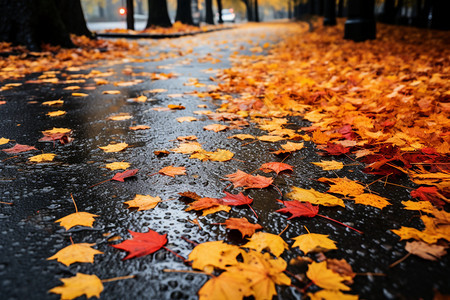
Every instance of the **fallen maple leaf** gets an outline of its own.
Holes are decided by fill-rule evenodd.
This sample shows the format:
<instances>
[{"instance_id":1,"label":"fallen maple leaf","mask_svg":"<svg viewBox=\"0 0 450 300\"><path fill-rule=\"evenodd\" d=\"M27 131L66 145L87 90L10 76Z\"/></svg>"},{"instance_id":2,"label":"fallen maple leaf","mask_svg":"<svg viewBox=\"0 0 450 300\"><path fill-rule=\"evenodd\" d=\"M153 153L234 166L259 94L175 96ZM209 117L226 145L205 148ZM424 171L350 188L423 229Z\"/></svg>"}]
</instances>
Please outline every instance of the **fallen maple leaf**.
<instances>
[{"instance_id":1,"label":"fallen maple leaf","mask_svg":"<svg viewBox=\"0 0 450 300\"><path fill-rule=\"evenodd\" d=\"M77 97L85 97L90 96L88 94L84 93L72 93L72 96Z\"/></svg>"},{"instance_id":2,"label":"fallen maple leaf","mask_svg":"<svg viewBox=\"0 0 450 300\"><path fill-rule=\"evenodd\" d=\"M256 230L264 228L261 225L257 224L253 224L248 221L247 218L243 217L244 218L230 218L225 221L226 228L231 229L235 229L241 232L243 239L247 236L252 236L255 232Z\"/></svg>"},{"instance_id":3,"label":"fallen maple leaf","mask_svg":"<svg viewBox=\"0 0 450 300\"><path fill-rule=\"evenodd\" d=\"M220 204L232 206L247 205L251 204L253 201L253 199L248 197L244 195L243 194L242 192L238 194L237 195L226 192L223 192L227 195L226 196L221 198L220 200Z\"/></svg>"},{"instance_id":4,"label":"fallen maple leaf","mask_svg":"<svg viewBox=\"0 0 450 300\"><path fill-rule=\"evenodd\" d=\"M102 92L102 94L115 95L122 93L119 91L121 90L106 90Z\"/></svg>"},{"instance_id":5,"label":"fallen maple leaf","mask_svg":"<svg viewBox=\"0 0 450 300\"><path fill-rule=\"evenodd\" d=\"M292 188L292 192L286 194L286 197L299 201L303 201L308 202L312 204L318 204L326 206L340 206L345 207L343 200L331 195L318 192L313 189L308 190L300 188L293 186Z\"/></svg>"},{"instance_id":6,"label":"fallen maple leaf","mask_svg":"<svg viewBox=\"0 0 450 300\"><path fill-rule=\"evenodd\" d=\"M116 173L111 179L112 180L123 182L124 182L124 179L130 177L134 176L139 170L140 169L129 169L131 170L126 170L123 172Z\"/></svg>"},{"instance_id":7,"label":"fallen maple leaf","mask_svg":"<svg viewBox=\"0 0 450 300\"><path fill-rule=\"evenodd\" d=\"M351 289L346 285L342 283L352 277L347 276L341 276L340 274L336 273L326 267L327 263L324 261L319 263L313 262L309 265L308 270L306 273L307 277L316 285L325 289L338 290L348 291Z\"/></svg>"},{"instance_id":8,"label":"fallen maple leaf","mask_svg":"<svg viewBox=\"0 0 450 300\"><path fill-rule=\"evenodd\" d=\"M287 142L286 144L282 145L281 146L282 149L272 152L270 152L277 155L281 154L290 153L300 150L304 147L304 145L303 143L299 143Z\"/></svg>"},{"instance_id":9,"label":"fallen maple leaf","mask_svg":"<svg viewBox=\"0 0 450 300\"><path fill-rule=\"evenodd\" d=\"M112 247L129 252L129 254L121 260L126 260L131 258L144 256L155 252L162 248L167 242L167 234L161 235L154 231L149 229L148 233L141 233L135 232L128 230L133 238L129 240L126 240L119 244L115 245L111 245Z\"/></svg>"},{"instance_id":10,"label":"fallen maple leaf","mask_svg":"<svg viewBox=\"0 0 450 300\"><path fill-rule=\"evenodd\" d=\"M249 139L254 139L256 138L252 135L248 134L235 134L237 135L229 136L228 139L234 138L242 140Z\"/></svg>"},{"instance_id":11,"label":"fallen maple leaf","mask_svg":"<svg viewBox=\"0 0 450 300\"><path fill-rule=\"evenodd\" d=\"M50 130L41 131L44 135L45 136L50 136L56 134L67 134L71 133L72 130L67 128L54 128Z\"/></svg>"},{"instance_id":12,"label":"fallen maple leaf","mask_svg":"<svg viewBox=\"0 0 450 300\"><path fill-rule=\"evenodd\" d=\"M204 126L203 129L206 130L210 130L216 132L222 131L228 129L228 126L220 124L209 124L211 125Z\"/></svg>"},{"instance_id":13,"label":"fallen maple leaf","mask_svg":"<svg viewBox=\"0 0 450 300\"><path fill-rule=\"evenodd\" d=\"M310 252L321 252L331 250L338 249L335 244L335 241L329 239L327 235L313 233L309 233L298 236L292 239L295 241L292 247L299 247L301 251L303 251L305 255Z\"/></svg>"},{"instance_id":14,"label":"fallen maple leaf","mask_svg":"<svg viewBox=\"0 0 450 300\"><path fill-rule=\"evenodd\" d=\"M61 295L61 299L70 300L84 295L88 298L95 297L99 298L101 293L103 290L103 285L101 280L95 275L90 275L79 273L77 273L76 276L68 278L63 278L59 279L63 282L63 285L52 288L49 292Z\"/></svg>"},{"instance_id":15,"label":"fallen maple leaf","mask_svg":"<svg viewBox=\"0 0 450 300\"><path fill-rule=\"evenodd\" d=\"M45 162L49 162L53 161L53 160L56 155L56 154L49 153L45 153L43 154L42 154L30 157L29 160L29 161L38 163Z\"/></svg>"},{"instance_id":16,"label":"fallen maple leaf","mask_svg":"<svg viewBox=\"0 0 450 300\"><path fill-rule=\"evenodd\" d=\"M347 285L348 284L353 284L353 280L354 278L357 274L353 272L353 270L350 264L344 259L339 259L341 260L328 258L326 260L327 264L327 268L341 275L350 277L351 279L346 280Z\"/></svg>"},{"instance_id":17,"label":"fallen maple leaf","mask_svg":"<svg viewBox=\"0 0 450 300\"><path fill-rule=\"evenodd\" d=\"M347 148L339 144L334 144L329 142L325 148L323 149L329 154L338 156L349 152L351 148Z\"/></svg>"},{"instance_id":18,"label":"fallen maple leaf","mask_svg":"<svg viewBox=\"0 0 450 300\"><path fill-rule=\"evenodd\" d=\"M226 180L233 182L234 188L240 187L244 187L244 189L253 188L263 188L267 187L273 183L273 179L271 178L266 177L258 175L255 176L251 175L239 170L238 169L236 173L226 175L227 179Z\"/></svg>"},{"instance_id":19,"label":"fallen maple leaf","mask_svg":"<svg viewBox=\"0 0 450 300\"><path fill-rule=\"evenodd\" d=\"M215 300L242 299L246 296L250 296L252 292L251 288L247 285L243 284L247 278L246 276L237 272L224 272L218 276L215 276L206 282L198 292L199 300L206 300L213 299Z\"/></svg>"},{"instance_id":20,"label":"fallen maple leaf","mask_svg":"<svg viewBox=\"0 0 450 300\"><path fill-rule=\"evenodd\" d=\"M357 300L359 299L358 295L345 294L337 290L320 290L320 291L313 293L307 293L307 294L310 298L310 300L328 300L328 299L332 300L336 299L343 300Z\"/></svg>"},{"instance_id":21,"label":"fallen maple leaf","mask_svg":"<svg viewBox=\"0 0 450 300\"><path fill-rule=\"evenodd\" d=\"M126 169L130 167L130 163L126 162L114 162L112 163L106 164L106 166L105 167L110 170Z\"/></svg>"},{"instance_id":22,"label":"fallen maple leaf","mask_svg":"<svg viewBox=\"0 0 450 300\"><path fill-rule=\"evenodd\" d=\"M176 176L174 175L186 175L186 171L185 167L179 167L167 166L158 171L160 174L169 176L174 177Z\"/></svg>"},{"instance_id":23,"label":"fallen maple leaf","mask_svg":"<svg viewBox=\"0 0 450 300\"><path fill-rule=\"evenodd\" d=\"M132 130L136 131L137 130L145 130L150 129L150 126L144 125L138 125L134 126L130 126L129 129Z\"/></svg>"},{"instance_id":24,"label":"fallen maple leaf","mask_svg":"<svg viewBox=\"0 0 450 300\"><path fill-rule=\"evenodd\" d=\"M297 217L314 217L318 215L319 207L317 206L313 206L312 204L308 202L304 203L297 201L285 201L277 200L283 203L286 207L278 210L275 212L285 213L289 213L293 214L287 220Z\"/></svg>"},{"instance_id":25,"label":"fallen maple leaf","mask_svg":"<svg viewBox=\"0 0 450 300\"><path fill-rule=\"evenodd\" d=\"M449 200L439 192L438 188L434 186L430 187L429 187L422 186L417 189L410 192L411 196L415 198L419 198L424 201L428 201L439 207L440 207L444 206L446 202L449 202Z\"/></svg>"},{"instance_id":26,"label":"fallen maple leaf","mask_svg":"<svg viewBox=\"0 0 450 300\"><path fill-rule=\"evenodd\" d=\"M94 263L94 255L103 254L104 253L91 247L96 244L82 243L77 243L68 246L60 250L54 255L46 259L51 260L55 259L65 265L69 266L73 263L79 262L84 263Z\"/></svg>"},{"instance_id":27,"label":"fallen maple leaf","mask_svg":"<svg viewBox=\"0 0 450 300\"><path fill-rule=\"evenodd\" d=\"M64 101L62 100L54 100L50 101L46 101L41 104L44 105L51 106L56 105L60 105L64 103Z\"/></svg>"},{"instance_id":28,"label":"fallen maple leaf","mask_svg":"<svg viewBox=\"0 0 450 300\"><path fill-rule=\"evenodd\" d=\"M200 143L196 142L182 142L177 148L171 149L171 151L179 153L188 154L193 153L198 151L202 151L203 149Z\"/></svg>"},{"instance_id":29,"label":"fallen maple leaf","mask_svg":"<svg viewBox=\"0 0 450 300\"><path fill-rule=\"evenodd\" d=\"M323 177L318 179L318 181L327 183L332 184L329 190L327 191L330 193L340 194L344 196L356 197L364 193L364 191L365 187L357 182L350 180L346 177L342 178L323 178Z\"/></svg>"},{"instance_id":30,"label":"fallen maple leaf","mask_svg":"<svg viewBox=\"0 0 450 300\"><path fill-rule=\"evenodd\" d=\"M216 198L206 197L205 197L194 201L195 202L189 203L189 208L186 208L186 211L195 210L203 210L213 208L221 205L220 200Z\"/></svg>"},{"instance_id":31,"label":"fallen maple leaf","mask_svg":"<svg viewBox=\"0 0 450 300\"><path fill-rule=\"evenodd\" d=\"M283 140L285 140L286 139L280 136L265 135L263 136L258 136L257 139L261 141L268 142L277 142Z\"/></svg>"},{"instance_id":32,"label":"fallen maple leaf","mask_svg":"<svg viewBox=\"0 0 450 300\"><path fill-rule=\"evenodd\" d=\"M127 148L128 146L128 144L124 143L118 143L116 144L110 144L106 146L100 147L99 148L103 150L105 152L118 152L123 150Z\"/></svg>"},{"instance_id":33,"label":"fallen maple leaf","mask_svg":"<svg viewBox=\"0 0 450 300\"><path fill-rule=\"evenodd\" d=\"M0 145L3 145L9 143L10 140L6 138L0 138Z\"/></svg>"},{"instance_id":34,"label":"fallen maple leaf","mask_svg":"<svg viewBox=\"0 0 450 300\"><path fill-rule=\"evenodd\" d=\"M280 236L273 234L262 232L257 232L251 236L250 241L241 247L253 249L259 252L266 249L270 251L274 256L278 257L287 249L289 248L287 244Z\"/></svg>"},{"instance_id":35,"label":"fallen maple leaf","mask_svg":"<svg viewBox=\"0 0 450 300\"><path fill-rule=\"evenodd\" d=\"M194 135L189 135L191 136L181 136L177 137L177 140L182 141L188 141L197 140L198 138L198 137Z\"/></svg>"},{"instance_id":36,"label":"fallen maple leaf","mask_svg":"<svg viewBox=\"0 0 450 300\"><path fill-rule=\"evenodd\" d=\"M17 144L13 146L13 147L1 150L9 154L14 154L31 151L32 150L39 150L32 146L20 144Z\"/></svg>"},{"instance_id":37,"label":"fallen maple leaf","mask_svg":"<svg viewBox=\"0 0 450 300\"><path fill-rule=\"evenodd\" d=\"M405 248L409 253L413 254L425 259L435 261L443 256L447 254L446 249L447 247L440 245L430 245L421 241L415 241L411 242L407 242Z\"/></svg>"},{"instance_id":38,"label":"fallen maple leaf","mask_svg":"<svg viewBox=\"0 0 450 300\"><path fill-rule=\"evenodd\" d=\"M192 268L200 270L205 271L209 273L213 271L213 268L225 269L227 267L238 263L237 258L238 255L243 253L244 251L237 246L227 244L222 241L212 241L199 244L192 250L188 257L188 261L192 261Z\"/></svg>"},{"instance_id":39,"label":"fallen maple leaf","mask_svg":"<svg viewBox=\"0 0 450 300\"><path fill-rule=\"evenodd\" d=\"M68 230L73 227L78 225L83 226L92 227L92 225L95 220L94 218L99 216L90 213L84 212L76 212L59 219L55 221L55 224L59 222L61 226L62 226L67 230Z\"/></svg>"},{"instance_id":40,"label":"fallen maple leaf","mask_svg":"<svg viewBox=\"0 0 450 300\"><path fill-rule=\"evenodd\" d=\"M169 104L167 107L172 110L184 110L185 108L184 106L180 105Z\"/></svg>"},{"instance_id":41,"label":"fallen maple leaf","mask_svg":"<svg viewBox=\"0 0 450 300\"><path fill-rule=\"evenodd\" d=\"M197 120L197 118L189 116L185 116L187 117L180 117L176 119L179 123L186 122L198 121Z\"/></svg>"},{"instance_id":42,"label":"fallen maple leaf","mask_svg":"<svg viewBox=\"0 0 450 300\"><path fill-rule=\"evenodd\" d=\"M123 203L129 205L130 209L132 207L137 207L139 212L140 211L147 210L154 208L160 201L161 203L161 198L159 197L153 197L149 195L144 195L136 194L135 198L132 200Z\"/></svg>"},{"instance_id":43,"label":"fallen maple leaf","mask_svg":"<svg viewBox=\"0 0 450 300\"><path fill-rule=\"evenodd\" d=\"M53 117L65 115L68 112L61 110L57 110L59 111L55 111L49 112L47 114L48 116Z\"/></svg>"},{"instance_id":44,"label":"fallen maple leaf","mask_svg":"<svg viewBox=\"0 0 450 300\"><path fill-rule=\"evenodd\" d=\"M332 161L323 161L323 160L320 162L312 162L312 164L316 165L322 168L322 170L338 170L342 169L344 165L343 164L342 162Z\"/></svg>"},{"instance_id":45,"label":"fallen maple leaf","mask_svg":"<svg viewBox=\"0 0 450 300\"><path fill-rule=\"evenodd\" d=\"M419 210L424 212L431 213L435 210L435 208L430 202L426 201L414 202L416 201L402 201L402 203L405 207L406 210Z\"/></svg>"},{"instance_id":46,"label":"fallen maple leaf","mask_svg":"<svg viewBox=\"0 0 450 300\"><path fill-rule=\"evenodd\" d=\"M356 201L355 202L355 203L360 204L372 206L381 209L388 205L391 205L387 198L386 198L373 194L364 193L353 198L352 200Z\"/></svg>"},{"instance_id":47,"label":"fallen maple leaf","mask_svg":"<svg viewBox=\"0 0 450 300\"><path fill-rule=\"evenodd\" d=\"M132 116L128 113L120 113L115 115L114 115L107 118L108 120L119 121L127 120L132 118Z\"/></svg>"},{"instance_id":48,"label":"fallen maple leaf","mask_svg":"<svg viewBox=\"0 0 450 300\"><path fill-rule=\"evenodd\" d=\"M273 171L277 173L277 175L281 172L287 170L293 171L293 166L291 166L291 165L279 162L268 162L270 163L265 163L262 165L261 166L259 170L261 170L266 173Z\"/></svg>"},{"instance_id":49,"label":"fallen maple leaf","mask_svg":"<svg viewBox=\"0 0 450 300\"><path fill-rule=\"evenodd\" d=\"M214 152L209 152L202 149L193 153L190 157L192 159L198 159L202 161L210 160L213 161L217 161L221 162L228 161L232 159L234 155L235 154L228 150L218 149Z\"/></svg>"}]
</instances>

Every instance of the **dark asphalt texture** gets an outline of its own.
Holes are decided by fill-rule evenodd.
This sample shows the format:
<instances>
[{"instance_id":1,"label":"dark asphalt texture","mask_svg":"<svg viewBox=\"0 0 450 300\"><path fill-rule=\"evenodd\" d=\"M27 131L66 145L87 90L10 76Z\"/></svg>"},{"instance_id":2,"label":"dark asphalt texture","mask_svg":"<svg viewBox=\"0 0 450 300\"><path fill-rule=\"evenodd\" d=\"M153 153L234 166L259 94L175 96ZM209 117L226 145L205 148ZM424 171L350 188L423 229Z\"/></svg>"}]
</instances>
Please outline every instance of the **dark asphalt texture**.
<instances>
[{"instance_id":1,"label":"dark asphalt texture","mask_svg":"<svg viewBox=\"0 0 450 300\"><path fill-rule=\"evenodd\" d=\"M115 236L130 239L127 229L144 233L149 229L168 235L168 247L186 258L194 246L179 238L183 236L199 243L220 240L237 244L245 243L240 234L211 223L220 223L231 217L244 217L263 226L265 232L278 234L290 223L282 237L291 246L293 237L306 233L305 225L310 232L326 234L337 243L338 250L327 252L326 257L346 259L357 273L382 273L386 276L366 275L356 276L351 293L358 294L363 299L432 299L434 289L450 295L449 255L433 263L412 255L394 268L387 267L405 255L404 243L389 230L407 226L416 227L420 223L417 212L402 209L401 201L410 200L409 191L401 187L385 186L380 182L372 185L372 190L389 199L394 204L382 210L345 201L346 208L320 207L320 213L366 232L362 235L320 218L286 220L287 216L274 212L281 207L276 201L280 196L273 187L260 190L251 189L244 192L254 199L253 207L260 217L258 221L248 207L233 207L229 213L221 212L203 217L193 212L185 212L186 205L176 193L190 191L205 197L220 197L228 182L221 179L238 169L250 173L264 163L282 160L269 152L285 142L269 143L259 142L248 143L226 137L239 133L262 135L266 133L254 127L217 133L202 130L204 126L219 122L200 116L198 122L178 123L176 117L192 116L198 105L206 104L211 111L221 104L221 100L201 99L192 94L172 99L168 95L206 89L183 85L190 78L197 78L201 83L215 84L205 70L231 67L229 57L234 51L249 54L252 47L280 39L278 32L270 27L261 27L217 32L171 40L141 41L152 45L152 50L174 53L182 49L186 55L155 62L123 63L110 66L101 63L93 69L104 71L111 68L116 72L110 82L135 79L121 73L124 68L131 67L136 72L173 72L180 75L174 79L153 81L145 77L135 77L145 82L129 87L116 87L112 84L99 86L94 91L83 88L97 85L90 78L84 84L26 84L0 93L0 100L7 100L6 104L0 106L0 137L10 138L21 144L33 145L44 152L57 154L53 163L31 164L27 158L41 152L34 151L14 156L0 151L0 201L13 202L13 206L0 204L0 298L5 300L20 299L59 299L58 295L47 293L49 289L61 284L60 278L73 276L78 272L96 275L102 279L135 274L134 279L106 283L100 299L197 299L197 292L209 277L200 274L166 273L162 269L191 270L181 260L164 250L144 257L121 261L125 253L109 246L108 238ZM315 181L321 177L346 177L368 184L379 177L361 173L362 166L350 166L338 171L323 171L310 163L322 160L312 142L305 142L305 148L293 154L284 162L294 166L294 173L277 175L274 182L285 195L294 186L326 192L328 185ZM205 150L213 151L219 148L232 151L237 159L226 162L202 162L183 154L172 153L164 157L156 157L152 151L175 148L177 136L197 135ZM95 256L95 264L75 263L69 267L45 259L70 244L69 236L77 243L96 243L95 248L105 253ZM74 212L70 193L75 197L79 210L99 215L92 228L74 228L68 231L53 222L58 219ZM123 182L111 181L89 189L93 184L112 177L117 172L103 168L106 163L123 160L129 162L132 168L139 168L138 175ZM175 200L161 203L154 209L140 212L128 209L123 203L134 198L135 194L147 194ZM73 142L65 145L39 142L41 131L63 126L73 130ZM60 98L65 101L61 109L68 111L65 116L52 118L45 115L50 109L39 103ZM146 176L170 165L186 167L188 176ZM105 153L97 147L104 146L113 141L129 143L130 147L119 153ZM154 88L165 88L168 92L155 94L143 93L153 100L144 103L133 103L126 100ZM292 287L278 287L279 299L301 299L301 295ZM71 97L72 91L62 89L71 85L79 85L89 96L84 98ZM111 121L106 118L120 112L129 112L134 119L123 121ZM175 111L154 111L152 107L182 104L187 109ZM297 129L310 123L297 118L290 118L289 128ZM286 262L302 253L296 247L282 255ZM152 129L133 132L127 128L133 124L148 124ZM222 61L216 64L197 62L209 54ZM78 72L61 71L57 76L64 80L63 74L89 73L89 68ZM120 89L121 95L103 95L101 91ZM397 184L412 186L405 178L397 178ZM32 74L20 82L37 79L41 74ZM335 158L347 165L353 163L349 158ZM188 221L196 218L204 230ZM301 271L293 267L288 267L294 273ZM0 146L3 150L15 144ZM293 280L301 289L303 284ZM227 191L238 192L229 187Z\"/></svg>"}]
</instances>

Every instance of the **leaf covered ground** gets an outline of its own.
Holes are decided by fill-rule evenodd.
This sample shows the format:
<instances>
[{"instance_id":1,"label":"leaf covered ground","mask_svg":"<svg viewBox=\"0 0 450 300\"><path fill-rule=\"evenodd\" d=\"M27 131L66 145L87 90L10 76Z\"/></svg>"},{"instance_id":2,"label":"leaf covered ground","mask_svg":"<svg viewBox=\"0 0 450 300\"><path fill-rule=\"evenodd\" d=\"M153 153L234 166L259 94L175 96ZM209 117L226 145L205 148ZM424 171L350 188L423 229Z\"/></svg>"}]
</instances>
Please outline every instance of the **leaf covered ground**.
<instances>
[{"instance_id":1,"label":"leaf covered ground","mask_svg":"<svg viewBox=\"0 0 450 300\"><path fill-rule=\"evenodd\" d=\"M48 47L46 52L34 53L3 43L1 51L11 53L0 61L0 112L5 119L0 125L1 168L2 172L0 207L6 229L2 231L2 249L6 249L0 276L9 296L22 287L22 296L49 292L71 300L81 295L111 298L148 295L163 299L238 299L249 296L260 299L309 297L315 299L431 298L435 295L450 294L447 250L450 237L449 194L449 91L450 51L446 32L378 25L378 40L359 43L342 40L343 24L327 29L316 23L312 33L304 22L255 25L176 40L126 42L90 41L74 37L80 48L67 50ZM17 277L40 273L44 283L32 278L24 290Z\"/></svg>"}]
</instances>

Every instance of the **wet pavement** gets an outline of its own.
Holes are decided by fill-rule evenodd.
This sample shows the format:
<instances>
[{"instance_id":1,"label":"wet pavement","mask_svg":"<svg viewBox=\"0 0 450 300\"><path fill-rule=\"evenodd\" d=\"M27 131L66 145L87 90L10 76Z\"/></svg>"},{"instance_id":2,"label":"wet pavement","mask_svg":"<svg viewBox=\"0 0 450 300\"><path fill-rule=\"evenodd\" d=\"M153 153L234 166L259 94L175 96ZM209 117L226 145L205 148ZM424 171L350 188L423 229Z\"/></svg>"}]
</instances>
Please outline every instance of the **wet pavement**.
<instances>
[{"instance_id":1,"label":"wet pavement","mask_svg":"<svg viewBox=\"0 0 450 300\"><path fill-rule=\"evenodd\" d=\"M240 234L213 223L222 223L229 217L244 217L263 226L265 232L277 234L290 224L282 236L291 246L291 238L306 233L305 225L310 232L326 234L337 243L338 249L327 253L327 257L346 259L357 274L351 291L364 299L431 299L434 289L450 294L449 255L433 263L413 256L393 268L387 266L405 255L404 245L390 229L420 224L417 212L401 209L400 202L410 199L409 191L403 188L376 183L371 186L373 191L390 199L393 205L382 209L346 202L346 209L321 207L320 213L363 231L363 235L318 218L290 220L274 211L282 207L275 201L281 196L275 188L246 190L246 194L254 199L253 207L260 218L258 220L248 207L233 207L229 213L221 212L206 216L184 211L187 206L179 197L178 192L192 191L204 197L222 197L224 189L235 192L223 178L239 169L250 174L264 163L283 160L269 152L285 142L250 142L226 138L239 133L262 135L267 133L253 126L216 133L203 130L205 125L221 123L193 113L199 110L216 109L223 101L197 97L186 92L205 91L209 88L186 85L192 77L207 85L218 85L209 78L214 76L214 70L230 67L236 53L252 54L255 47L274 43L282 37L283 26L236 29L171 40L139 41L158 54L168 52L167 59L155 61L109 63L99 62L93 69L103 72L113 72L108 85L96 85L92 77L84 83L29 83L1 92L0 99L8 102L0 107L0 136L12 139L19 144L33 145L40 150L14 155L0 152L0 200L14 205L0 204L0 287L2 299L58 299L59 295L49 294L48 290L61 284L59 279L73 276L78 272L96 275L102 279L135 274L135 279L106 283L101 299L197 299L197 292L209 277L200 274L164 273L164 269L191 270L180 259L163 250L144 257L121 261L125 253L109 246L111 237L131 238L127 230L145 232L149 229L168 235L167 247L186 258L194 246L179 238L185 237L199 243L220 240L236 244L245 243ZM352 165L337 171L323 171L310 163L322 160L313 142L305 142L305 148L289 156L284 162L294 166L294 172L275 176L274 184L285 194L294 186L326 192L328 185L316 181L321 177L346 177L369 184L379 177L361 173L363 167L346 158L338 158L342 163ZM178 152L158 158L153 151L174 149L178 145L177 136L196 135L205 150L227 149L234 153L235 160L225 162L201 161ZM70 243L70 237L77 243L96 243L95 248L105 253L96 256L94 265L76 263L68 267L46 259ZM74 228L68 231L53 222L73 212L72 193L79 210L99 215L92 228ZM94 184L112 177L117 171L106 170L105 164L115 161L126 161L139 170L136 176L123 182L110 181L91 188ZM122 202L132 200L136 194L158 196L167 201L148 211L129 210ZM67 144L38 142L43 131L55 127L73 129L72 142ZM186 167L187 175L172 177L160 175L148 176L169 165ZM28 162L28 157L42 152L57 154L53 162L36 164ZM279 299L301 299L300 293L295 288L278 286ZM123 141L130 146L122 152L106 153L97 147ZM138 76L138 72L175 73L175 77L165 80L150 80L148 75ZM91 66L79 71L62 71L55 75L63 80L74 74L89 74ZM288 128L297 129L309 125L307 121L290 117ZM43 101L63 99L65 104L54 109L41 105ZM184 110L156 111L154 107L167 107L168 103L186 106ZM106 118L119 113L129 113L134 118L122 121L113 121ZM302 253L297 247L283 253L286 262ZM127 87L116 86L111 83L141 79L142 83ZM58 108L68 112L61 117L49 117L45 114ZM179 123L175 118L194 115L199 121ZM138 124L151 126L149 130L133 131L127 127ZM128 99L142 95L149 97L146 103L133 102ZM20 82L37 80L41 74L31 74ZM103 95L104 90L121 90L119 95ZM73 97L72 92L88 93L88 97ZM406 179L398 178L398 185L411 185ZM63 89L76 84L82 88L75 91ZM151 89L166 89L168 92L152 93ZM201 228L190 222L197 218ZM294 267L287 267L293 273L299 271ZM294 279L293 284L303 286ZM15 145L11 143L1 149Z\"/></svg>"}]
</instances>

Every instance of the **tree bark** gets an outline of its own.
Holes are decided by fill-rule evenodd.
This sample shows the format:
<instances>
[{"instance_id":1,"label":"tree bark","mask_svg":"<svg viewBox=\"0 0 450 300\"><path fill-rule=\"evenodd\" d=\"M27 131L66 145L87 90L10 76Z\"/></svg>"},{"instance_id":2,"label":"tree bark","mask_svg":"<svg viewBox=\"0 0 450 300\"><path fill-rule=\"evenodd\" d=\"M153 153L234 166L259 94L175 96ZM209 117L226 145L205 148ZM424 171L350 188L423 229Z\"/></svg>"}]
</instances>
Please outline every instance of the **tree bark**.
<instances>
[{"instance_id":1,"label":"tree bark","mask_svg":"<svg viewBox=\"0 0 450 300\"><path fill-rule=\"evenodd\" d=\"M259 16L258 0L254 0L254 20L255 22L259 22L260 21Z\"/></svg>"},{"instance_id":2,"label":"tree bark","mask_svg":"<svg viewBox=\"0 0 450 300\"><path fill-rule=\"evenodd\" d=\"M80 0L57 0L55 2L62 20L68 32L73 34L86 36L90 38L94 38L95 36L87 27L86 22Z\"/></svg>"},{"instance_id":3,"label":"tree bark","mask_svg":"<svg viewBox=\"0 0 450 300\"><path fill-rule=\"evenodd\" d=\"M432 12L431 27L432 29L449 30L450 28L449 11L450 13L450 1L448 0L434 0L430 3L432 3Z\"/></svg>"},{"instance_id":4,"label":"tree bark","mask_svg":"<svg viewBox=\"0 0 450 300\"><path fill-rule=\"evenodd\" d=\"M126 17L127 29L132 30L136 29L135 28L134 23L134 5L133 0L126 0Z\"/></svg>"},{"instance_id":5,"label":"tree bark","mask_svg":"<svg viewBox=\"0 0 450 300\"><path fill-rule=\"evenodd\" d=\"M208 24L214 24L214 19L212 7L212 0L205 0L205 4L206 14L205 22Z\"/></svg>"},{"instance_id":6,"label":"tree bark","mask_svg":"<svg viewBox=\"0 0 450 300\"><path fill-rule=\"evenodd\" d=\"M375 0L348 0L348 18L345 24L345 28L344 39L349 39L358 42L376 38L376 24L374 14L374 10Z\"/></svg>"},{"instance_id":7,"label":"tree bark","mask_svg":"<svg viewBox=\"0 0 450 300\"><path fill-rule=\"evenodd\" d=\"M344 0L339 0L338 6L337 17L344 17Z\"/></svg>"},{"instance_id":8,"label":"tree bark","mask_svg":"<svg viewBox=\"0 0 450 300\"><path fill-rule=\"evenodd\" d=\"M336 19L336 1L334 0L325 0L324 7L324 16L323 25L328 26L333 26L337 24Z\"/></svg>"},{"instance_id":9,"label":"tree bark","mask_svg":"<svg viewBox=\"0 0 450 300\"><path fill-rule=\"evenodd\" d=\"M255 20L253 18L253 7L251 1L252 0L240 0L245 3L244 4L246 7L247 17L247 21L251 22L251 21Z\"/></svg>"},{"instance_id":10,"label":"tree bark","mask_svg":"<svg viewBox=\"0 0 450 300\"><path fill-rule=\"evenodd\" d=\"M148 0L148 8L149 12L148 17L146 28L149 28L153 26L167 27L171 27L173 25L172 24L169 17L167 6L167 1L165 0Z\"/></svg>"},{"instance_id":11,"label":"tree bark","mask_svg":"<svg viewBox=\"0 0 450 300\"><path fill-rule=\"evenodd\" d=\"M193 25L194 25L193 18L192 20L192 15L191 0L177 0L177 5L176 16L175 20L180 22L184 24Z\"/></svg>"},{"instance_id":12,"label":"tree bark","mask_svg":"<svg viewBox=\"0 0 450 300\"><path fill-rule=\"evenodd\" d=\"M27 46L30 50L37 51L41 49L41 43L47 43L54 45L59 45L63 47L73 47L69 33L59 13L55 0L0 0L0 41L11 42L15 44L21 44Z\"/></svg>"},{"instance_id":13,"label":"tree bark","mask_svg":"<svg viewBox=\"0 0 450 300\"><path fill-rule=\"evenodd\" d=\"M222 0L217 0L218 11L218 15L219 17L218 22L219 24L223 24L224 22L222 18L222 11L223 7L222 4Z\"/></svg>"}]
</instances>

